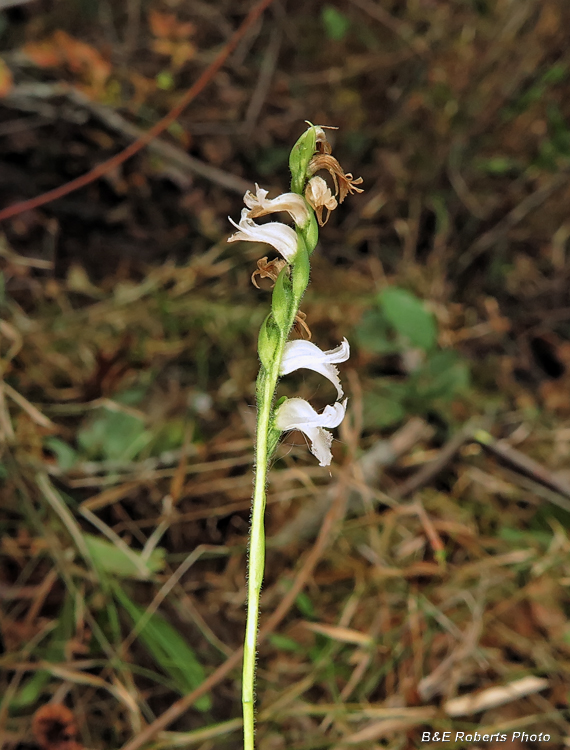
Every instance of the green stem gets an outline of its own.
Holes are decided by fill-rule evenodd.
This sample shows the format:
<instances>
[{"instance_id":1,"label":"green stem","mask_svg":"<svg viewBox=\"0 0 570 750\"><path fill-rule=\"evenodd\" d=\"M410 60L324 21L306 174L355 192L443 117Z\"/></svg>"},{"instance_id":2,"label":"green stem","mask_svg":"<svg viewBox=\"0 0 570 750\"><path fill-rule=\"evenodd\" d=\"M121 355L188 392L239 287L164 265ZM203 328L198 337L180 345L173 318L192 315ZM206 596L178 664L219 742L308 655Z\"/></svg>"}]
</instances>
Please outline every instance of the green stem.
<instances>
[{"instance_id":1,"label":"green stem","mask_svg":"<svg viewBox=\"0 0 570 750\"><path fill-rule=\"evenodd\" d=\"M258 410L256 444L256 465L250 533L248 572L247 619L244 647L242 695L244 729L244 750L254 750L254 684L260 593L264 575L265 545L264 517L266 501L266 485L268 459L268 440L272 405L279 374L279 370L286 338L282 335L269 373L262 367L258 380Z\"/></svg>"}]
</instances>

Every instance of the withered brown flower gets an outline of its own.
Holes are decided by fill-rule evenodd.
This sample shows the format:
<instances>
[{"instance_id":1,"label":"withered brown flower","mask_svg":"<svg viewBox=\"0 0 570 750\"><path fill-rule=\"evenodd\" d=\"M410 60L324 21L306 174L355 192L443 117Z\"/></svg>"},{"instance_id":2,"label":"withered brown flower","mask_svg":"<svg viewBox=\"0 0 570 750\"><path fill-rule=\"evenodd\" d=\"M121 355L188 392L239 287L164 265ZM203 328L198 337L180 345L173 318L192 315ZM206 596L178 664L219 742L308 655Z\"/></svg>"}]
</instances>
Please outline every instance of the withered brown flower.
<instances>
[{"instance_id":1,"label":"withered brown flower","mask_svg":"<svg viewBox=\"0 0 570 750\"><path fill-rule=\"evenodd\" d=\"M256 280L257 275L261 278L270 278L275 283L281 271L287 264L285 260L277 258L269 262L267 256L265 256L257 261L257 269L252 273L251 280L253 284L256 288L260 289L260 288Z\"/></svg>"},{"instance_id":2,"label":"withered brown flower","mask_svg":"<svg viewBox=\"0 0 570 750\"><path fill-rule=\"evenodd\" d=\"M298 310L295 319L293 327L296 333L304 339L309 340L313 337L309 327L306 322L306 314L300 310Z\"/></svg>"},{"instance_id":3,"label":"withered brown flower","mask_svg":"<svg viewBox=\"0 0 570 750\"><path fill-rule=\"evenodd\" d=\"M359 193L363 192L363 189L355 187L363 182L362 177L354 178L351 173L344 173L342 168L337 159L328 153L319 153L314 156L309 163L308 168L309 174L313 175L317 172L324 169L328 171L332 178L335 186L335 192L338 196L338 202L342 203L348 194Z\"/></svg>"}]
</instances>

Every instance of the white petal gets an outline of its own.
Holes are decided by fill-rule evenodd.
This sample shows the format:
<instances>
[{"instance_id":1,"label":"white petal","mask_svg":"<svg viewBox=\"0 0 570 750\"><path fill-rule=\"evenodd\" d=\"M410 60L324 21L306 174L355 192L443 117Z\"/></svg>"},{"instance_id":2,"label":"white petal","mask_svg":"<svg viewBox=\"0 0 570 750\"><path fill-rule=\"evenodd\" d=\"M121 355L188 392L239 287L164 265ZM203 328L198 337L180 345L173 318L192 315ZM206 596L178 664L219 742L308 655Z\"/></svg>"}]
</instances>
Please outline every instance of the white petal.
<instances>
[{"instance_id":1,"label":"white petal","mask_svg":"<svg viewBox=\"0 0 570 750\"><path fill-rule=\"evenodd\" d=\"M264 242L270 244L289 262L293 259L297 251L297 237L295 231L290 227L284 224L277 222L270 222L263 225L257 225L253 220L248 217L248 209L243 209L239 224L237 224L229 217L230 222L239 230L228 238L228 242L243 241Z\"/></svg>"},{"instance_id":2,"label":"white petal","mask_svg":"<svg viewBox=\"0 0 570 750\"><path fill-rule=\"evenodd\" d=\"M300 195L293 193L285 193L280 195L274 199L267 199L268 191L261 188L256 183L256 195L249 191L244 194L244 202L249 209L248 214L248 218L254 218L276 212L283 211L287 211L298 226L304 226L310 218L310 214L305 202Z\"/></svg>"},{"instance_id":3,"label":"white petal","mask_svg":"<svg viewBox=\"0 0 570 750\"><path fill-rule=\"evenodd\" d=\"M347 400L326 406L322 413L318 414L306 400L299 398L292 398L285 401L275 412L275 426L282 431L297 429L302 431L311 441L311 451L317 458L321 466L329 466L333 457L330 448L332 441L332 434L324 427L337 427L345 416Z\"/></svg>"},{"instance_id":4,"label":"white petal","mask_svg":"<svg viewBox=\"0 0 570 750\"><path fill-rule=\"evenodd\" d=\"M285 375L299 369L311 369L321 374L330 380L337 389L338 399L342 398L343 393L337 368L334 363L344 362L349 358L350 352L349 342L345 338L341 344L334 349L325 352L311 342L299 340L289 342L285 345L283 358L281 363L280 374Z\"/></svg>"}]
</instances>

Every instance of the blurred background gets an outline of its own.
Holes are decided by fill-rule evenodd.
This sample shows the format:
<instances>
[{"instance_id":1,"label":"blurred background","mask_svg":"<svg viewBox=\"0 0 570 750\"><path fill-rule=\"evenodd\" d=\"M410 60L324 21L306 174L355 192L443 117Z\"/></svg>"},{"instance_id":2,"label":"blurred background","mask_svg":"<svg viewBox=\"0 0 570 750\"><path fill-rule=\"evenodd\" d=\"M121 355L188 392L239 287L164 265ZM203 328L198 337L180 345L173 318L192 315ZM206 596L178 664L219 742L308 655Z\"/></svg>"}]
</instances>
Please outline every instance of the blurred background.
<instances>
[{"instance_id":1,"label":"blurred background","mask_svg":"<svg viewBox=\"0 0 570 750\"><path fill-rule=\"evenodd\" d=\"M349 338L352 358L341 366L350 415L336 437L331 471L319 467L298 433L286 435L271 472L267 514L268 556L260 624L283 604L284 616L262 642L258 663L258 750L440 747L423 733L452 731L447 747L532 748L570 745L569 698L570 474L570 217L570 6L561 0L274 0L211 81L170 127L140 153L68 195L0 223L0 647L0 740L12 750L120 749L241 748L240 670L234 669L153 736L141 734L167 709L202 683L241 645L244 630L246 548L252 480L257 331L270 306L269 288L255 289L249 278L269 246L226 242L246 190L257 182L274 196L288 188L288 153L308 121L330 126L334 153L346 171L363 178L364 193L348 197L321 232L303 309L315 343L326 350ZM253 7L251 0L0 0L0 210L65 184L121 151L168 113L214 59ZM279 394L303 396L320 408L334 399L334 389L315 373L298 372L282 381ZM454 737L475 732L497 736L481 745Z\"/></svg>"}]
</instances>

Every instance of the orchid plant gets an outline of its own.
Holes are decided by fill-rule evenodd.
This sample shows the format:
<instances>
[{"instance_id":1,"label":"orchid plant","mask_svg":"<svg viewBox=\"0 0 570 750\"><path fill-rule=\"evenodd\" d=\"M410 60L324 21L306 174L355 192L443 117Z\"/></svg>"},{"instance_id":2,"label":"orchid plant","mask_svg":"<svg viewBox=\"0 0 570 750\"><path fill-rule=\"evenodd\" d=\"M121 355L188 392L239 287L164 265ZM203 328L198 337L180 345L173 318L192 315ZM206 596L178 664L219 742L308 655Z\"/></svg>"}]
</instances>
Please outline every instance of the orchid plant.
<instances>
[{"instance_id":1,"label":"orchid plant","mask_svg":"<svg viewBox=\"0 0 570 750\"><path fill-rule=\"evenodd\" d=\"M266 257L260 260L252 278L255 285L257 276L269 278L274 282L271 310L261 326L258 343L258 351L261 364L256 386L257 403L256 464L250 534L246 631L244 649L242 694L244 729L244 750L254 750L254 680L260 594L264 571L265 549L264 519L268 465L283 431L301 430L310 442L310 449L322 466L329 466L332 460L330 428L338 427L345 415L346 403L336 365L349 359L350 349L346 339L336 348L325 352L308 340L287 340L293 328L311 335L299 306L309 281L310 257L318 242L318 227L325 224L331 212L349 193L362 192L358 186L362 180L344 172L334 157L323 127L310 125L292 149L289 162L292 177L291 191L269 200L267 191L256 185L256 194L246 191L240 223L230 220L237 230L227 241L233 242L242 240L270 244L282 257L269 262ZM319 413L303 398L281 399L274 405L277 384L280 377L302 368L314 370L330 380L337 392L337 401ZM257 225L254 219L285 211L294 223L295 227L276 221ZM334 195L326 181L315 173L328 170L335 190Z\"/></svg>"}]
</instances>

